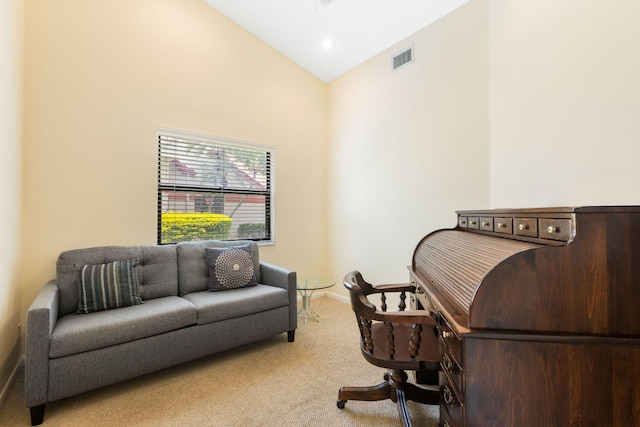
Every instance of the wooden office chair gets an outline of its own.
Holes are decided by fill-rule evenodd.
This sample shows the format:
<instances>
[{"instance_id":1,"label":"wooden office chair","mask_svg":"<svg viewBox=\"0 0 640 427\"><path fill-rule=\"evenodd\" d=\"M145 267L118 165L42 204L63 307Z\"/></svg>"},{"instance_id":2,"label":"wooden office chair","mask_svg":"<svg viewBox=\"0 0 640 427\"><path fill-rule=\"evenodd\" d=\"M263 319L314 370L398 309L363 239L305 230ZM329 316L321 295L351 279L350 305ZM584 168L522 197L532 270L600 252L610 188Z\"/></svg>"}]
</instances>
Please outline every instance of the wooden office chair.
<instances>
[{"instance_id":1,"label":"wooden office chair","mask_svg":"<svg viewBox=\"0 0 640 427\"><path fill-rule=\"evenodd\" d=\"M360 332L360 346L362 354L367 361L377 366L390 369L384 376L385 381L375 386L367 387L340 387L336 406L342 410L348 400L371 401L390 399L397 404L398 413L405 427L411 426L409 412L406 404L407 400L427 404L439 405L439 390L429 390L408 382L408 374L404 371L431 371L437 373L440 361L437 332L435 333L435 320L427 310L405 311L407 293L415 293L415 285L383 285L373 286L365 281L359 272L353 270L344 277L344 286L349 290L352 308L356 316ZM399 311L387 312L387 295L392 292L400 294ZM380 294L381 302L379 311L366 297L372 294Z\"/></svg>"}]
</instances>

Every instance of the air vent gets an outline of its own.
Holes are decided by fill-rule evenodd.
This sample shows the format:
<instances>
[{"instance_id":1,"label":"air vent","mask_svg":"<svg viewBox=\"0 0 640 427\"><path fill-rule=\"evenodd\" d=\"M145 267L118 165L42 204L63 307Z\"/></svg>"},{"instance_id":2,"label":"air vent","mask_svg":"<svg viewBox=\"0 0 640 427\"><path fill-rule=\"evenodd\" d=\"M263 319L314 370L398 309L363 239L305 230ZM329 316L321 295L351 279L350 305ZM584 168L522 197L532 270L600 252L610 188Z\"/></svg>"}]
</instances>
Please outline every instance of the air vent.
<instances>
[{"instance_id":1,"label":"air vent","mask_svg":"<svg viewBox=\"0 0 640 427\"><path fill-rule=\"evenodd\" d=\"M409 64L413 62L414 58L413 45L411 47L392 57L392 70L396 70Z\"/></svg>"}]
</instances>

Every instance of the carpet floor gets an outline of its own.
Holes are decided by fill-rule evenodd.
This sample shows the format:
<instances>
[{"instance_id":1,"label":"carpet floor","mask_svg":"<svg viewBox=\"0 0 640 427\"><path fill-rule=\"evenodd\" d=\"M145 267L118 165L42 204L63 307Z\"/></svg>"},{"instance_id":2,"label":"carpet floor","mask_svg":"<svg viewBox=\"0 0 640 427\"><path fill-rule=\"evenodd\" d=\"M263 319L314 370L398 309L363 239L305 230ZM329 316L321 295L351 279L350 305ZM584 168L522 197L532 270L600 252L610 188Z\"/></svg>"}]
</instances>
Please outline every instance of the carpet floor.
<instances>
[{"instance_id":1,"label":"carpet floor","mask_svg":"<svg viewBox=\"0 0 640 427\"><path fill-rule=\"evenodd\" d=\"M401 426L395 405L392 401L367 402L349 401L341 411L336 405L337 393L340 386L370 386L381 382L384 371L366 362L360 354L357 325L349 304L324 296L312 300L312 307L322 317L320 322L299 323L294 343L288 343L285 334L138 378L47 404L43 427L104 426L210 426L233 427L262 426L362 426L370 427ZM22 369L0 407L0 427L30 426L29 410L24 407L24 375ZM415 427L435 427L438 423L438 407L408 402L412 420Z\"/></svg>"}]
</instances>

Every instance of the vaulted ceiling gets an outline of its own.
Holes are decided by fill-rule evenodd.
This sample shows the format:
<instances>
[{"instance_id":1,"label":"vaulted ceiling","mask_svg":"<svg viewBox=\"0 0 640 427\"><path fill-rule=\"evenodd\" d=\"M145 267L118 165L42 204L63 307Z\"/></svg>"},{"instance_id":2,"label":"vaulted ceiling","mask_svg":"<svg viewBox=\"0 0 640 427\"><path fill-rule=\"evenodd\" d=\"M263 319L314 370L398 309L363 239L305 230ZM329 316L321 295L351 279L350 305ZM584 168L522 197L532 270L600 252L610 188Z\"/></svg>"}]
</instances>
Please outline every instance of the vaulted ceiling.
<instances>
[{"instance_id":1,"label":"vaulted ceiling","mask_svg":"<svg viewBox=\"0 0 640 427\"><path fill-rule=\"evenodd\" d=\"M400 41L464 4L470 0L204 0L209 4L322 80L328 82Z\"/></svg>"}]
</instances>

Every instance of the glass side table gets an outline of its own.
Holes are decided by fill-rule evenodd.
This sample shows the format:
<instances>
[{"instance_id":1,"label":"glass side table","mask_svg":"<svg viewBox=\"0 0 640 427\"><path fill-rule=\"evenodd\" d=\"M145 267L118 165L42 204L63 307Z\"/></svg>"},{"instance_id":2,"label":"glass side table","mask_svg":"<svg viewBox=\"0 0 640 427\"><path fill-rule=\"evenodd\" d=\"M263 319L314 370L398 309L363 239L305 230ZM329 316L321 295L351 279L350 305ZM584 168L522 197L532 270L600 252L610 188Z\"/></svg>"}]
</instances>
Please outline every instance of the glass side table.
<instances>
[{"instance_id":1,"label":"glass side table","mask_svg":"<svg viewBox=\"0 0 640 427\"><path fill-rule=\"evenodd\" d=\"M298 312L298 317L304 319L304 324L306 325L309 318L313 319L319 322L319 315L312 310L310 303L312 294L317 290L329 288L335 285L335 281L333 279L322 277L306 276L298 279L297 288L302 298L302 307Z\"/></svg>"}]
</instances>

